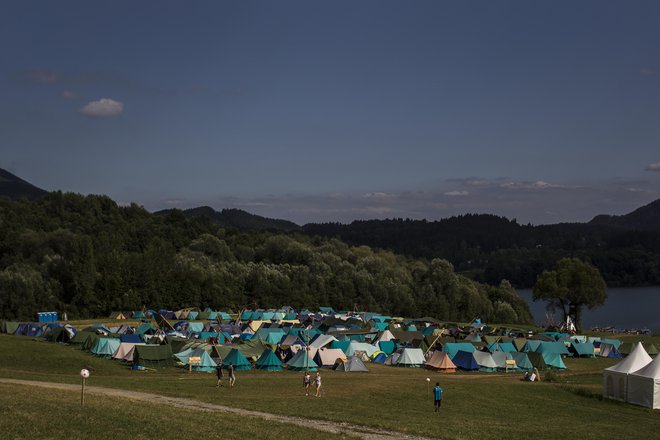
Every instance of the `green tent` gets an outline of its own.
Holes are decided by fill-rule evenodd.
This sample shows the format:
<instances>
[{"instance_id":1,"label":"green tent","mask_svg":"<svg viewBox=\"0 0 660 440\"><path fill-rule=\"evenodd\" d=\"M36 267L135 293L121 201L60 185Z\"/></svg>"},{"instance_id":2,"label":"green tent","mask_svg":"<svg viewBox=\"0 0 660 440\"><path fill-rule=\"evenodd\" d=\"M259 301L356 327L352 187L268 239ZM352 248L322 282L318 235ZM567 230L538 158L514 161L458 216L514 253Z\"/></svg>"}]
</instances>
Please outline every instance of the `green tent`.
<instances>
[{"instance_id":1,"label":"green tent","mask_svg":"<svg viewBox=\"0 0 660 440\"><path fill-rule=\"evenodd\" d=\"M4 320L0 322L0 333L14 334L18 328L20 323L18 322L8 321L4 321Z\"/></svg>"},{"instance_id":2,"label":"green tent","mask_svg":"<svg viewBox=\"0 0 660 440\"><path fill-rule=\"evenodd\" d=\"M290 369L296 371L303 371L307 369L310 371L317 371L318 365L308 356L307 351L303 349L298 351L285 365Z\"/></svg>"},{"instance_id":3,"label":"green tent","mask_svg":"<svg viewBox=\"0 0 660 440\"><path fill-rule=\"evenodd\" d=\"M522 352L524 347L526 344L527 340L524 338L517 338L512 340L512 342L515 347L517 351Z\"/></svg>"},{"instance_id":4,"label":"green tent","mask_svg":"<svg viewBox=\"0 0 660 440\"><path fill-rule=\"evenodd\" d=\"M159 368L163 367L174 366L175 362L171 347L168 343L164 345L136 345L134 348L134 363L138 365L146 367Z\"/></svg>"},{"instance_id":5,"label":"green tent","mask_svg":"<svg viewBox=\"0 0 660 440\"><path fill-rule=\"evenodd\" d=\"M236 371L250 370L250 364L246 357L241 353L238 349L234 348L223 358L222 365L224 369L228 368L231 363Z\"/></svg>"},{"instance_id":6,"label":"green tent","mask_svg":"<svg viewBox=\"0 0 660 440\"><path fill-rule=\"evenodd\" d=\"M528 357L528 359L532 366L542 371L547 369L547 366L544 359L542 354L537 352L533 352L531 351L526 353Z\"/></svg>"},{"instance_id":7,"label":"green tent","mask_svg":"<svg viewBox=\"0 0 660 440\"><path fill-rule=\"evenodd\" d=\"M265 349L257 361L254 365L255 370L256 369L268 371L282 371L282 362L273 351L269 349Z\"/></svg>"}]
</instances>

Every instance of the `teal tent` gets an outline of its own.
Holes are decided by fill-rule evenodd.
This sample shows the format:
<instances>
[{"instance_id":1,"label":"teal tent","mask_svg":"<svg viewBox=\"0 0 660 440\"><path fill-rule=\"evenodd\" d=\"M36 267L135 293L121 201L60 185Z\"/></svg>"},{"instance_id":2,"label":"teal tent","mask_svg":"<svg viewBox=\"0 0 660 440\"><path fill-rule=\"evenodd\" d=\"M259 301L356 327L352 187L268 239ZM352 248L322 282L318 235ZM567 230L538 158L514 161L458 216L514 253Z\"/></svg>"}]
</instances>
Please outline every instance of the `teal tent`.
<instances>
[{"instance_id":1,"label":"teal tent","mask_svg":"<svg viewBox=\"0 0 660 440\"><path fill-rule=\"evenodd\" d=\"M541 353L544 361L547 366L554 369L566 369L565 365L560 354L554 353Z\"/></svg>"},{"instance_id":2,"label":"teal tent","mask_svg":"<svg viewBox=\"0 0 660 440\"><path fill-rule=\"evenodd\" d=\"M308 355L306 350L300 350L284 365L288 368L295 371L303 371L307 369L310 371L316 371L318 366Z\"/></svg>"},{"instance_id":3,"label":"teal tent","mask_svg":"<svg viewBox=\"0 0 660 440\"><path fill-rule=\"evenodd\" d=\"M532 371L533 367L532 363L531 363L527 353L519 352L509 352L508 355L510 355L512 359L516 361L516 365L517 369L524 371Z\"/></svg>"},{"instance_id":4,"label":"teal tent","mask_svg":"<svg viewBox=\"0 0 660 440\"><path fill-rule=\"evenodd\" d=\"M442 351L447 353L452 360L458 351L463 351L471 353L476 350L475 346L471 343L453 343L445 343L442 348Z\"/></svg>"},{"instance_id":5,"label":"teal tent","mask_svg":"<svg viewBox=\"0 0 660 440\"><path fill-rule=\"evenodd\" d=\"M379 341L378 345L381 351L388 355L392 354L396 349L396 345L395 341L391 340L389 341Z\"/></svg>"},{"instance_id":6,"label":"teal tent","mask_svg":"<svg viewBox=\"0 0 660 440\"><path fill-rule=\"evenodd\" d=\"M223 359L223 368L227 368L229 365L231 363L236 371L250 370L250 364L246 357L237 349L233 348Z\"/></svg>"},{"instance_id":7,"label":"teal tent","mask_svg":"<svg viewBox=\"0 0 660 440\"><path fill-rule=\"evenodd\" d=\"M595 357L595 349L593 343L586 343L572 342L570 350L574 356L583 357Z\"/></svg>"},{"instance_id":8,"label":"teal tent","mask_svg":"<svg viewBox=\"0 0 660 440\"><path fill-rule=\"evenodd\" d=\"M257 361L255 362L254 367L256 369L268 371L282 371L282 363L275 353L269 349L265 349Z\"/></svg>"},{"instance_id":9,"label":"teal tent","mask_svg":"<svg viewBox=\"0 0 660 440\"><path fill-rule=\"evenodd\" d=\"M194 349L190 348L174 355L180 361L187 367L189 366L189 358L194 357L199 357L201 362L198 364L194 364L191 368L195 371L205 371L207 372L214 371L216 366L216 362L214 361L206 350L202 348L196 348Z\"/></svg>"},{"instance_id":10,"label":"teal tent","mask_svg":"<svg viewBox=\"0 0 660 440\"><path fill-rule=\"evenodd\" d=\"M95 345L89 350L95 355L103 357L111 357L116 351L119 347L120 343L120 339L116 338L103 338L99 338Z\"/></svg>"}]
</instances>

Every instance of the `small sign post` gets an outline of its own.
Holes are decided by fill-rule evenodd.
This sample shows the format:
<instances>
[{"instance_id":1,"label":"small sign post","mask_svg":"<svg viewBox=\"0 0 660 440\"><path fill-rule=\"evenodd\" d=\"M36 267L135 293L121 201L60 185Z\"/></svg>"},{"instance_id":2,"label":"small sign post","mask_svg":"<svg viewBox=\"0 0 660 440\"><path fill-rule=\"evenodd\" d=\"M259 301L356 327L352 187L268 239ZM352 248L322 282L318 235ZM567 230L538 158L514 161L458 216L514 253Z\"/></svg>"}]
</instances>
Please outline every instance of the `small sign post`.
<instances>
[{"instance_id":1,"label":"small sign post","mask_svg":"<svg viewBox=\"0 0 660 440\"><path fill-rule=\"evenodd\" d=\"M430 394L430 378L427 377L426 379L427 385L427 393Z\"/></svg>"},{"instance_id":2,"label":"small sign post","mask_svg":"<svg viewBox=\"0 0 660 440\"><path fill-rule=\"evenodd\" d=\"M189 373L192 372L193 365L200 365L201 363L201 357L190 357L188 358L189 368Z\"/></svg>"},{"instance_id":3,"label":"small sign post","mask_svg":"<svg viewBox=\"0 0 660 440\"><path fill-rule=\"evenodd\" d=\"M80 370L80 375L82 379L81 398L81 406L84 406L84 397L86 380L89 376L90 375L89 370L85 369Z\"/></svg>"}]
</instances>

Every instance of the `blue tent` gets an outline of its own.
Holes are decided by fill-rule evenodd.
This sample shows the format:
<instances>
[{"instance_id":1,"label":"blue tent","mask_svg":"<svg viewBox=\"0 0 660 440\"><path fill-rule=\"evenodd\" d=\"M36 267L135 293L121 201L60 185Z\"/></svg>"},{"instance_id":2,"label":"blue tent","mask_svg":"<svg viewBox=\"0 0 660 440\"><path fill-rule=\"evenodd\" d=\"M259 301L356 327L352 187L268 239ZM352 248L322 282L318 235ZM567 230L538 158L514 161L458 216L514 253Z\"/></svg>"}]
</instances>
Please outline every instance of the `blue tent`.
<instances>
[{"instance_id":1,"label":"blue tent","mask_svg":"<svg viewBox=\"0 0 660 440\"><path fill-rule=\"evenodd\" d=\"M478 371L480 368L473 355L472 352L465 351L459 350L454 356L451 360L456 366L458 368L465 371Z\"/></svg>"},{"instance_id":2,"label":"blue tent","mask_svg":"<svg viewBox=\"0 0 660 440\"><path fill-rule=\"evenodd\" d=\"M384 363L387 358L387 354L384 353L384 352L380 352L382 353L379 353L374 357L370 360L374 363L380 363L380 364Z\"/></svg>"},{"instance_id":3,"label":"blue tent","mask_svg":"<svg viewBox=\"0 0 660 440\"><path fill-rule=\"evenodd\" d=\"M139 343L140 343L144 342L141 337L137 334L123 334L119 336L120 342Z\"/></svg>"}]
</instances>

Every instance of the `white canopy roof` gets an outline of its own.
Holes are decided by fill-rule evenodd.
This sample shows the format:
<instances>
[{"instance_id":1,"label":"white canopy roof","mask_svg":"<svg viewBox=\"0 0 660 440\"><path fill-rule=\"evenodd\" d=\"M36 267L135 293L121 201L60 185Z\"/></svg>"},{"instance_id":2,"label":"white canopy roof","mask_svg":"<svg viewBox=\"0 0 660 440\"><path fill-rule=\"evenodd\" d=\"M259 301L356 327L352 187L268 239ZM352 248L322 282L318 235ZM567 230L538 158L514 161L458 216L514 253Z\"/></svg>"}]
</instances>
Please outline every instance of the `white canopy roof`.
<instances>
[{"instance_id":1,"label":"white canopy roof","mask_svg":"<svg viewBox=\"0 0 660 440\"><path fill-rule=\"evenodd\" d=\"M642 368L649 364L652 360L640 342L638 342L634 349L631 352L625 359L611 367L605 369L606 372L613 372L625 374L629 374Z\"/></svg>"},{"instance_id":2,"label":"white canopy roof","mask_svg":"<svg viewBox=\"0 0 660 440\"><path fill-rule=\"evenodd\" d=\"M630 372L631 376L637 376L649 378L654 379L660 379L660 354L654 360L649 363L644 367L638 370L631 373Z\"/></svg>"}]
</instances>

